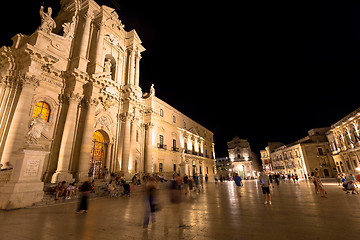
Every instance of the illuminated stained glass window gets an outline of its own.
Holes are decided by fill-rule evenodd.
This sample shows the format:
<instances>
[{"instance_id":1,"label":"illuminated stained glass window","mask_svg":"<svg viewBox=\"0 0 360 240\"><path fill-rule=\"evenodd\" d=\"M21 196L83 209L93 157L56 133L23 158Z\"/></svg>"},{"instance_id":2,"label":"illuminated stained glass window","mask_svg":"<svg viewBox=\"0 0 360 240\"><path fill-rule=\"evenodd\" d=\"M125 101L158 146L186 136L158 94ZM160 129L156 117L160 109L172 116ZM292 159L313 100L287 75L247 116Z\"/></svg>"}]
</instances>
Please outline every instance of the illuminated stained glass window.
<instances>
[{"instance_id":1,"label":"illuminated stained glass window","mask_svg":"<svg viewBox=\"0 0 360 240\"><path fill-rule=\"evenodd\" d=\"M42 114L42 116L41 118L45 120L47 122L49 121L50 109L49 105L46 103L42 101L37 103L34 109L33 116L32 116L33 118L38 116L38 114Z\"/></svg>"},{"instance_id":2,"label":"illuminated stained glass window","mask_svg":"<svg viewBox=\"0 0 360 240\"><path fill-rule=\"evenodd\" d=\"M93 134L91 157L89 164L89 176L91 176L94 178L101 178L102 174L104 157L105 145L104 137L101 132L97 131L96 130Z\"/></svg>"}]
</instances>

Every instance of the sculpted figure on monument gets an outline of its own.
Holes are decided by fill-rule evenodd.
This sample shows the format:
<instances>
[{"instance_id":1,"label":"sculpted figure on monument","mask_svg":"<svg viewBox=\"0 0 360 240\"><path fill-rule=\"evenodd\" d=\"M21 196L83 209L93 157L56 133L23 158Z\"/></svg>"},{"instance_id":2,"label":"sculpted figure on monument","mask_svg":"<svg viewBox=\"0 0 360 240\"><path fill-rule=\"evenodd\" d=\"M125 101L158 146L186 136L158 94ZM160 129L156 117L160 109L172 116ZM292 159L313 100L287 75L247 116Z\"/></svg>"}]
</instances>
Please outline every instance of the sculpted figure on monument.
<instances>
[{"instance_id":1,"label":"sculpted figure on monument","mask_svg":"<svg viewBox=\"0 0 360 240\"><path fill-rule=\"evenodd\" d=\"M150 96L154 96L155 95L155 91L154 84L152 84L150 88Z\"/></svg>"},{"instance_id":2,"label":"sculpted figure on monument","mask_svg":"<svg viewBox=\"0 0 360 240\"><path fill-rule=\"evenodd\" d=\"M38 116L32 119L31 123L30 124L30 129L27 134L26 136L27 138L27 143L32 144L36 144L38 143L38 139L41 137L41 133L45 130L47 130L45 121L42 117L42 114L38 114Z\"/></svg>"},{"instance_id":3,"label":"sculpted figure on monument","mask_svg":"<svg viewBox=\"0 0 360 240\"><path fill-rule=\"evenodd\" d=\"M104 72L108 72L111 73L111 65L112 67L111 60L110 59L106 59L104 65Z\"/></svg>"},{"instance_id":4,"label":"sculpted figure on monument","mask_svg":"<svg viewBox=\"0 0 360 240\"><path fill-rule=\"evenodd\" d=\"M45 7L41 6L40 11L41 23L39 27L39 30L43 31L47 33L51 33L54 28L56 27L56 23L55 22L52 18L51 16L52 14L52 8L50 7L48 7L48 11L46 14L43 10L44 8Z\"/></svg>"}]
</instances>

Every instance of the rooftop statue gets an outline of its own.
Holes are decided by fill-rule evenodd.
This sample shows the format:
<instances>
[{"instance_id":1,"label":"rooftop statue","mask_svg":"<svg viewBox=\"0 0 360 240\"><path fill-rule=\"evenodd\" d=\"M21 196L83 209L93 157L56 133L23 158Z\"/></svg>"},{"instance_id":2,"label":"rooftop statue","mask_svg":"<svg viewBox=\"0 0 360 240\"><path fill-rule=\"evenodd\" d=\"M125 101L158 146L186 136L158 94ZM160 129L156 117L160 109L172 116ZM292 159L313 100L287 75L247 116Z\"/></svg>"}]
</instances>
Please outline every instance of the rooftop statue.
<instances>
[{"instance_id":1,"label":"rooftop statue","mask_svg":"<svg viewBox=\"0 0 360 240\"><path fill-rule=\"evenodd\" d=\"M39 27L39 30L43 31L47 33L51 33L54 28L56 27L56 23L55 22L52 18L51 16L52 14L52 8L50 7L48 7L48 11L46 14L43 10L44 8L45 7L41 6L40 11L41 23Z\"/></svg>"}]
</instances>

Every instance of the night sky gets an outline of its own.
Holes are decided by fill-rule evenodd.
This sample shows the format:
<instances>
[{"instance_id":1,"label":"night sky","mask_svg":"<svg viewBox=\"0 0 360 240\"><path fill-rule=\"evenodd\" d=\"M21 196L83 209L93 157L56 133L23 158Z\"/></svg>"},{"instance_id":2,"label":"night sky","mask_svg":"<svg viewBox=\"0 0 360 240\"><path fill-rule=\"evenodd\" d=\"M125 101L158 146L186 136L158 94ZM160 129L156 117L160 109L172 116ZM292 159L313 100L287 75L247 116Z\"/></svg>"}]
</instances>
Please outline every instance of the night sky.
<instances>
[{"instance_id":1,"label":"night sky","mask_svg":"<svg viewBox=\"0 0 360 240\"><path fill-rule=\"evenodd\" d=\"M237 136L248 139L253 151L259 155L259 150L265 148L268 141L280 141L286 144L306 136L309 129L329 126L359 107L360 93L359 89L360 43L360 3L353 1L225 1L198 3L191 1L144 1L140 6L139 1L126 1L118 0L116 5L121 6L117 11L127 31L135 29L140 37L146 50L142 55L140 85L144 92L148 92L151 84L154 82L157 96L214 133L216 157L228 156L226 142ZM0 17L1 34L0 45L11 45L11 37L18 33L29 34L33 33L40 23L39 11L42 1L12 1L2 8L3 13ZM45 0L45 7L52 6L56 16L60 0ZM114 0L102 0L97 3L114 7ZM10 20L4 12L14 15ZM14 17L20 17L23 22Z\"/></svg>"}]
</instances>

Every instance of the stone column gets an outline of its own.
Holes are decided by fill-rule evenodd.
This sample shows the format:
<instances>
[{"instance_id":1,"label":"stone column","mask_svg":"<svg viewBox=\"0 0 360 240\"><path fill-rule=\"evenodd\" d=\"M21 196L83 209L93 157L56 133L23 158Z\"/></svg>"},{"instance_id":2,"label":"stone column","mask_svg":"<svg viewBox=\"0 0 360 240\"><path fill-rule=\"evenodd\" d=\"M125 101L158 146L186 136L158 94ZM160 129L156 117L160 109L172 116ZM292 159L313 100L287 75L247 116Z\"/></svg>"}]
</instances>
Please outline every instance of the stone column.
<instances>
[{"instance_id":1,"label":"stone column","mask_svg":"<svg viewBox=\"0 0 360 240\"><path fill-rule=\"evenodd\" d=\"M69 166L72 155L73 146L75 141L75 134L77 122L78 108L79 103L81 100L81 95L72 93L64 95L67 99L69 103L68 109L65 120L65 124L63 132L62 137L59 154L57 169L52 178L52 184L61 181L65 181L69 182L74 180L72 175L69 171Z\"/></svg>"},{"instance_id":2,"label":"stone column","mask_svg":"<svg viewBox=\"0 0 360 240\"><path fill-rule=\"evenodd\" d=\"M121 114L118 114L118 124L119 128L117 134L117 145L116 160L117 160L119 165L119 170L122 171L122 155L123 151L124 135L124 128L125 122L122 120L124 120ZM115 173L118 169L116 169L116 164L115 167L114 171Z\"/></svg>"},{"instance_id":3,"label":"stone column","mask_svg":"<svg viewBox=\"0 0 360 240\"><path fill-rule=\"evenodd\" d=\"M137 125L137 121L134 117L131 122L131 128L130 145L129 162L128 168L128 172L130 173L134 173L135 169L135 160L136 142L136 133Z\"/></svg>"},{"instance_id":4,"label":"stone column","mask_svg":"<svg viewBox=\"0 0 360 240\"><path fill-rule=\"evenodd\" d=\"M17 83L12 83L7 81L4 87L3 97L2 101L0 114L1 118L0 125L0 156L2 156L5 145L6 144L7 134L10 129L11 123L9 120L11 119L15 107L17 107L13 105L16 104L17 96L21 88Z\"/></svg>"},{"instance_id":5,"label":"stone column","mask_svg":"<svg viewBox=\"0 0 360 240\"><path fill-rule=\"evenodd\" d=\"M134 50L130 50L129 56L128 73L128 84L134 85L135 66L135 52Z\"/></svg>"},{"instance_id":6,"label":"stone column","mask_svg":"<svg viewBox=\"0 0 360 240\"><path fill-rule=\"evenodd\" d=\"M146 127L146 137L145 156L145 173L152 173L153 160L152 159L153 145L152 141L153 135L153 126L155 126L151 123L147 123L145 127Z\"/></svg>"},{"instance_id":7,"label":"stone column","mask_svg":"<svg viewBox=\"0 0 360 240\"><path fill-rule=\"evenodd\" d=\"M126 174L128 174L128 170L130 153L131 146L130 145L130 141L131 133L130 135L131 125L131 116L126 116L124 127L124 138L123 143L122 158L122 162L121 171Z\"/></svg>"},{"instance_id":8,"label":"stone column","mask_svg":"<svg viewBox=\"0 0 360 240\"><path fill-rule=\"evenodd\" d=\"M136 54L135 65L135 83L134 83L137 87L139 84L140 68L140 62L141 56L139 52Z\"/></svg>"},{"instance_id":9,"label":"stone column","mask_svg":"<svg viewBox=\"0 0 360 240\"><path fill-rule=\"evenodd\" d=\"M105 24L104 22L100 22L99 24L98 22L99 31L98 29L98 34L96 50L96 60L95 73L99 72L103 72L104 60L103 52L104 38L104 32Z\"/></svg>"},{"instance_id":10,"label":"stone column","mask_svg":"<svg viewBox=\"0 0 360 240\"><path fill-rule=\"evenodd\" d=\"M107 150L106 157L105 166L110 172L111 166L111 161L113 150L113 143L111 142L109 142L107 146Z\"/></svg>"},{"instance_id":11,"label":"stone column","mask_svg":"<svg viewBox=\"0 0 360 240\"><path fill-rule=\"evenodd\" d=\"M80 148L80 152L78 164L78 170L76 176L76 180L80 181L84 178L88 176L88 175L90 156L92 145L92 139L94 130L95 122L95 109L98 104L99 103L97 99L93 98L89 98L85 100L85 104L87 107L87 111L84 123L84 128L81 145Z\"/></svg>"},{"instance_id":12,"label":"stone column","mask_svg":"<svg viewBox=\"0 0 360 240\"><path fill-rule=\"evenodd\" d=\"M82 71L86 72L88 61L87 56L87 52L90 35L90 29L91 25L92 17L90 14L86 13L82 15L82 16L84 20L84 25L83 30L81 33L77 32L78 33L80 37L79 41L76 41L76 43L74 46L74 53L71 62L71 68L77 68Z\"/></svg>"}]
</instances>

